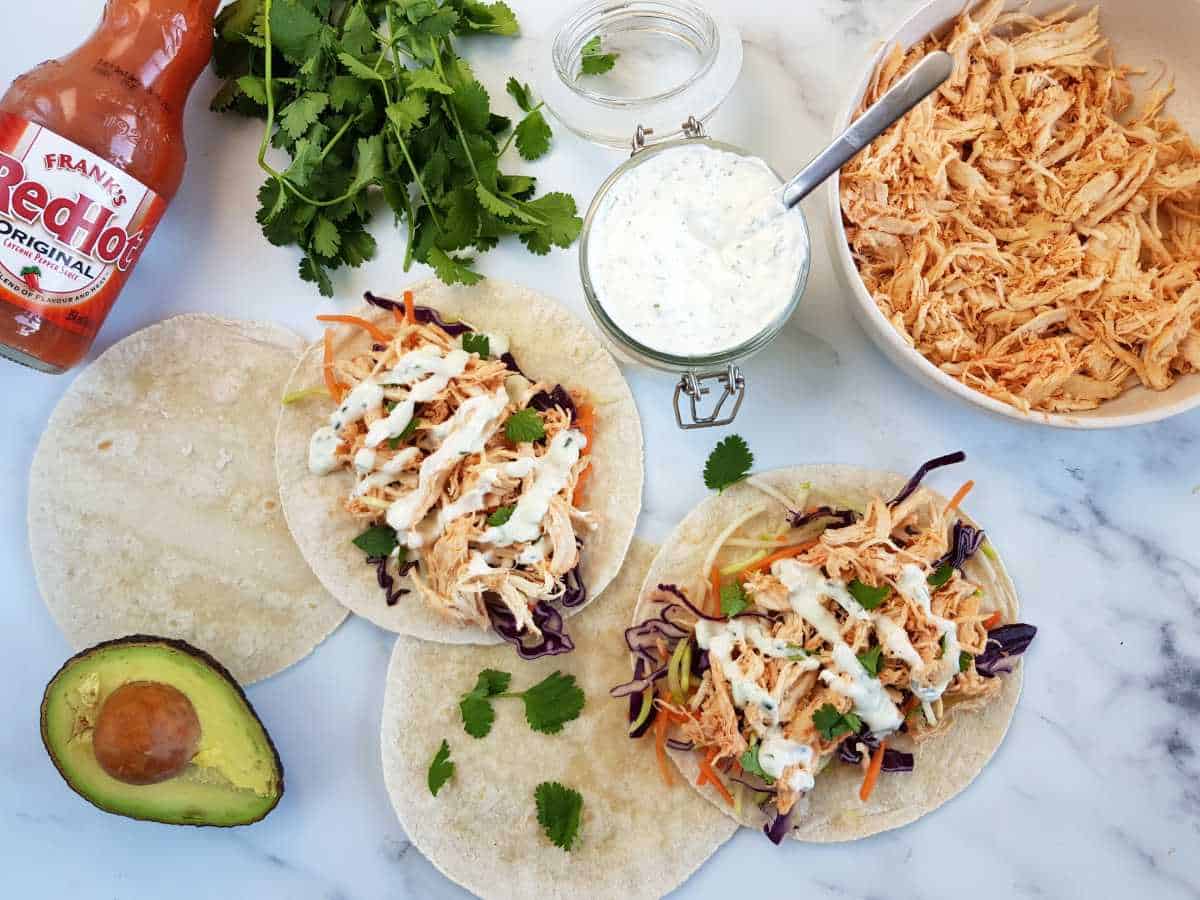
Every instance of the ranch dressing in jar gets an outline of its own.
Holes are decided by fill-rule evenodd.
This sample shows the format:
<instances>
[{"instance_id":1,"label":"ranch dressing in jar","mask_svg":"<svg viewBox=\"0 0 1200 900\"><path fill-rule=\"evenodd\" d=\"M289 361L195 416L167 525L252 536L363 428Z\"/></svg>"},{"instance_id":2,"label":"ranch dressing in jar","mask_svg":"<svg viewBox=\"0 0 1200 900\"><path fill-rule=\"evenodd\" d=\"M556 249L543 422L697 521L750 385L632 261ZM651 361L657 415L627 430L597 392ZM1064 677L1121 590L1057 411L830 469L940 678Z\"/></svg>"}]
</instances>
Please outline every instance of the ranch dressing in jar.
<instances>
[{"instance_id":1,"label":"ranch dressing in jar","mask_svg":"<svg viewBox=\"0 0 1200 900\"><path fill-rule=\"evenodd\" d=\"M619 330L647 348L676 356L704 356L731 350L749 342L783 316L793 304L800 273L808 267L809 243L804 219L798 209L786 210L779 195L780 180L763 161L696 140L662 150L628 171L611 186L598 205L591 227L586 262L596 300Z\"/></svg>"}]
</instances>

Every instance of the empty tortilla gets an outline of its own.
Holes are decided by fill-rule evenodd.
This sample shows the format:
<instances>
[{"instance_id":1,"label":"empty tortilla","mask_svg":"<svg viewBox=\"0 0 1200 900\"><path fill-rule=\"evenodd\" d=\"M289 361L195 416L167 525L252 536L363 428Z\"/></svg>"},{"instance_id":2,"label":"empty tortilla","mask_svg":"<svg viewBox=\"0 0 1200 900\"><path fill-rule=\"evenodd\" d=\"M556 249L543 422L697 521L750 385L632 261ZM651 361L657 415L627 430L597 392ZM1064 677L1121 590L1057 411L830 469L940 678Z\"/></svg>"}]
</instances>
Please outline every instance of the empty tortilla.
<instances>
[{"instance_id":1,"label":"empty tortilla","mask_svg":"<svg viewBox=\"0 0 1200 900\"><path fill-rule=\"evenodd\" d=\"M675 780L670 789L661 781L652 741L627 738L627 701L610 698L609 689L628 678L628 656L623 634L655 547L636 539L605 600L573 621L574 653L530 662L517 661L508 647L449 647L398 637L387 677L381 732L383 772L392 803L409 838L445 876L485 898L657 898L673 890L694 872L737 830L737 824ZM470 690L484 667L513 673L512 690L526 689L556 670L574 674L587 699L581 716L552 736L530 730L520 700L496 700L492 732L479 740L465 733L458 708L459 695ZM542 781L557 781L582 793L583 803L578 843L567 853L551 843L537 822L534 789ZM426 785L428 767L443 738L447 738L456 772L435 798Z\"/></svg>"},{"instance_id":2,"label":"empty tortilla","mask_svg":"<svg viewBox=\"0 0 1200 900\"><path fill-rule=\"evenodd\" d=\"M273 324L228 320L205 315L180 315L140 331L113 346L80 374L55 408L35 454L30 475L28 517L30 545L39 588L55 620L75 649L138 632L185 640L218 658L243 683L266 678L303 658L345 619L345 610L325 592L298 552L284 521L273 466L274 433L284 384L305 345L300 336Z\"/></svg>"}]
</instances>

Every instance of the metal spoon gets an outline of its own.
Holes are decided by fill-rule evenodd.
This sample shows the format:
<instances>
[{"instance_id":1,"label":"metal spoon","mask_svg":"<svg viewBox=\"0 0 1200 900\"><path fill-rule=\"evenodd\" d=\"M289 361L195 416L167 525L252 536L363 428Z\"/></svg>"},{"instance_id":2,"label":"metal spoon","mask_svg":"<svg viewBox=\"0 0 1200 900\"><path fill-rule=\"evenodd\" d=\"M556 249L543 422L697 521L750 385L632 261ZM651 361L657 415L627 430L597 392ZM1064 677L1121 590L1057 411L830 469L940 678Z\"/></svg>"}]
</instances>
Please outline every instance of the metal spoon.
<instances>
[{"instance_id":1,"label":"metal spoon","mask_svg":"<svg viewBox=\"0 0 1200 900\"><path fill-rule=\"evenodd\" d=\"M791 180L782 189L782 200L785 207L791 208L805 198L923 100L940 87L952 74L954 66L953 56L943 51L935 51L927 56Z\"/></svg>"}]
</instances>

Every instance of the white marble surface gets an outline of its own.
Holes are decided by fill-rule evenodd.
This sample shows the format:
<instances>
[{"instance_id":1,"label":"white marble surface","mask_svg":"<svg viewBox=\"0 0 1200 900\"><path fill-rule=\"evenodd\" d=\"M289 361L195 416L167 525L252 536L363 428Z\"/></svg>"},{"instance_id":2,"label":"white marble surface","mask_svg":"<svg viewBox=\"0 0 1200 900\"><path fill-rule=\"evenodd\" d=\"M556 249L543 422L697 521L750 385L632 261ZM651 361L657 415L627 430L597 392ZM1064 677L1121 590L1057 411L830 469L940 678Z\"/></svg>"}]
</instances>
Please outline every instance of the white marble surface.
<instances>
[{"instance_id":1,"label":"white marble surface","mask_svg":"<svg viewBox=\"0 0 1200 900\"><path fill-rule=\"evenodd\" d=\"M823 242L823 210L814 204L815 270L806 302L781 340L746 367L752 390L740 424L764 468L800 461L844 461L907 471L928 456L963 447L978 485L969 507L988 527L1023 592L1026 618L1042 627L1028 663L1025 695L999 756L963 797L911 827L849 846L773 848L757 834L739 834L678 893L683 897L776 896L889 898L1200 897L1200 558L1195 539L1200 518L1200 414L1137 431L1097 434L1054 432L1000 422L923 390L885 363L852 321ZM462 896L409 845L388 804L379 770L378 721L390 637L363 621L349 621L308 660L249 691L287 761L288 791L279 809L264 824L233 831L179 829L132 822L98 813L67 790L41 751L36 706L45 683L70 651L38 599L24 534L26 473L37 437L70 377L48 378L5 364L0 369L6 435L0 446L0 566L6 589L0 608L0 710L0 895L7 897L200 898L405 898ZM255 125L211 116L203 107L213 84L205 77L189 117L192 159L185 187L97 345L97 350L170 313L196 310L280 320L313 335L312 314L343 306L365 288L402 284L398 239L383 226L379 259L338 283L341 304L322 304L294 278L295 256L264 244L253 219ZM712 0L739 22L747 47L744 75L711 130L755 150L782 171L794 170L820 145L869 46L914 4L911 0ZM641 535L656 540L704 493L699 470L716 434L681 434L670 420L667 377L629 373L646 423L648 478ZM9 9L0 83L70 44L95 18L99 0L60 0ZM468 49L495 94L509 71L529 72L532 53L563 5L549 0L512 0L528 37ZM483 271L541 288L583 314L572 252L537 260L509 245L484 257ZM530 169L583 202L620 158L558 131L554 155Z\"/></svg>"}]
</instances>

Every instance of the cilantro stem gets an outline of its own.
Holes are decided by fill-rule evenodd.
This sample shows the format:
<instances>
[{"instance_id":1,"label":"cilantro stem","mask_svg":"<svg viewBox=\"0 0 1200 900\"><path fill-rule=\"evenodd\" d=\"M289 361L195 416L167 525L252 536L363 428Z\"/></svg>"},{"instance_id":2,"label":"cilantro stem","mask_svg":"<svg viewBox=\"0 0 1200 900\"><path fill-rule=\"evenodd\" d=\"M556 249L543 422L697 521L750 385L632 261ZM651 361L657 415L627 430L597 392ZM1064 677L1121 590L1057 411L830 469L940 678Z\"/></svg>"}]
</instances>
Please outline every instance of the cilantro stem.
<instances>
[{"instance_id":1,"label":"cilantro stem","mask_svg":"<svg viewBox=\"0 0 1200 900\"><path fill-rule=\"evenodd\" d=\"M334 147L347 132L352 124L356 123L358 116L348 118L341 128L330 140L320 154L319 160L323 162Z\"/></svg>"},{"instance_id":2,"label":"cilantro stem","mask_svg":"<svg viewBox=\"0 0 1200 900\"><path fill-rule=\"evenodd\" d=\"M461 123L452 103L447 99L443 97L442 102L445 109L454 125L457 134L467 160L477 183L482 184ZM443 81L447 80L441 59L441 55L437 40L431 37L430 46L436 71Z\"/></svg>"}]
</instances>

